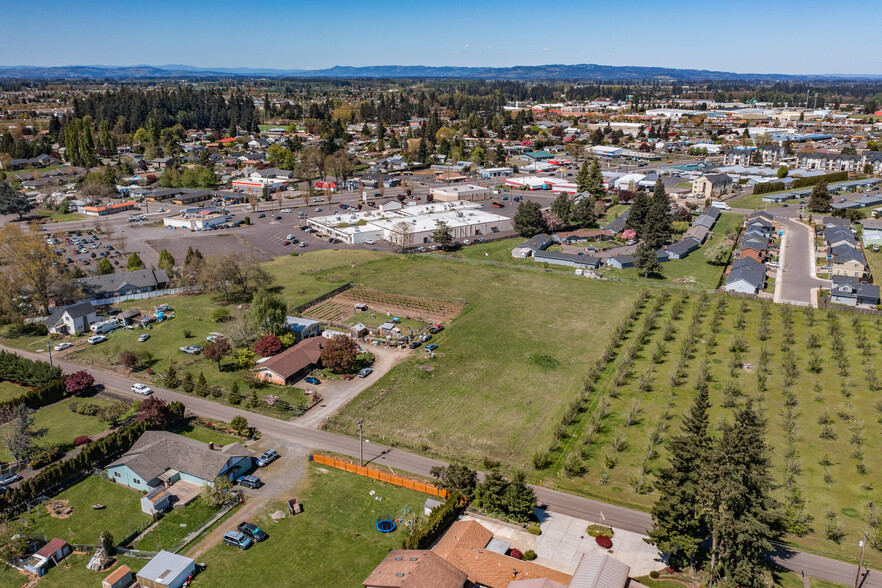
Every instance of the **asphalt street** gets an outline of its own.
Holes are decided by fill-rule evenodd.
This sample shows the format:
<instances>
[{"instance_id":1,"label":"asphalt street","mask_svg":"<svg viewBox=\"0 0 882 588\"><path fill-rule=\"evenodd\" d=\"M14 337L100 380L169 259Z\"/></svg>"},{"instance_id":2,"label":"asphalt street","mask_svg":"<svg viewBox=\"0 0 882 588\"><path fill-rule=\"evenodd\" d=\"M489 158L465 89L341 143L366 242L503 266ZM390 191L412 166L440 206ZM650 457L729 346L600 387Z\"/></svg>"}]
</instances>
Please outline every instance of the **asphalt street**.
<instances>
[{"instance_id":1,"label":"asphalt street","mask_svg":"<svg viewBox=\"0 0 882 588\"><path fill-rule=\"evenodd\" d=\"M785 226L786 236L782 258L781 282L776 284L776 288L780 288L780 301L807 304L813 302L811 293L813 289L831 286L829 281L816 278L813 272L813 260L814 252L812 232L807 225L787 217L775 215L774 220Z\"/></svg>"},{"instance_id":2,"label":"asphalt street","mask_svg":"<svg viewBox=\"0 0 882 588\"><path fill-rule=\"evenodd\" d=\"M229 422L235 416L242 415L266 437L279 439L298 444L307 449L330 451L358 459L360 449L358 440L337 435L305 426L295 421L285 421L253 413L234 407L164 389L154 388L154 395L167 401L181 401L194 413L200 416ZM604 524L630 531L645 534L651 525L651 517L647 513L553 490L534 485L538 502L551 511L591 521L600 521L602 511ZM780 546L771 556L774 561L786 569L813 577L853 586L858 566L836 560L793 550ZM364 461L390 469L429 477L432 466L445 466L444 462L416 455L397 449L382 446L371 442L369 430L363 448ZM130 390L135 380L113 373L96 370L64 360L56 360L55 364L61 367L66 373L88 368L98 382L108 389L138 398ZM866 588L882 588L882 571L864 571L859 586ZM46 354L18 350L1 346L0 348L34 359L47 360Z\"/></svg>"}]
</instances>

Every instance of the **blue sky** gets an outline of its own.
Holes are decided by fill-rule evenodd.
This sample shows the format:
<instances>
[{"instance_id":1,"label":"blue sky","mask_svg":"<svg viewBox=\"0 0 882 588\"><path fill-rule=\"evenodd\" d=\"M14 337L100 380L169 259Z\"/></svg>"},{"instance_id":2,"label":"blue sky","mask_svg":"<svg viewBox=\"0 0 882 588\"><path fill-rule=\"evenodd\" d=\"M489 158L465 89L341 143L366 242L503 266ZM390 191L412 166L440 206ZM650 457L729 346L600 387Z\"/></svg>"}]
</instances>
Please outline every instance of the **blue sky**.
<instances>
[{"instance_id":1,"label":"blue sky","mask_svg":"<svg viewBox=\"0 0 882 588\"><path fill-rule=\"evenodd\" d=\"M375 0L359 1L178 1L6 1L4 25L0 30L0 65L168 64L177 63L206 67L246 67L319 69L336 65L439 65L497 66L589 63L707 69L741 72L815 74L882 74L882 56L874 49L882 7L878 0L851 0L838 4L816 0L744 0L736 2L632 0L529 2L519 0L447 1L440 2Z\"/></svg>"}]
</instances>

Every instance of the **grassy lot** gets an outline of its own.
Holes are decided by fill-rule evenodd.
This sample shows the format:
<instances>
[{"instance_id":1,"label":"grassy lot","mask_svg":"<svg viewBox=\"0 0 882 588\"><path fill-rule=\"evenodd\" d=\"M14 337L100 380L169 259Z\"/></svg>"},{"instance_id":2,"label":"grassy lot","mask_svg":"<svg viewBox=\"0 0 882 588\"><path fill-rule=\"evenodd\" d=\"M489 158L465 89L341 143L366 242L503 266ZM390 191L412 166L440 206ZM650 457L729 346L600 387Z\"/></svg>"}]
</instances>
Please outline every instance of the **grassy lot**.
<instances>
[{"instance_id":1,"label":"grassy lot","mask_svg":"<svg viewBox=\"0 0 882 588\"><path fill-rule=\"evenodd\" d=\"M435 360L417 352L347 406L333 422L331 428L353 435L356 420L363 417L370 436L436 455L457 456L479 465L484 456L500 459L514 466L525 466L535 444L548 436L570 398L580 389L585 367L598 351L593 345L581 346L560 334L569 333L604 341L615 317L633 300L634 290L625 291L611 283L589 281L560 274L458 262L426 256L415 256L379 261L362 267L358 277L367 286L409 295L440 296L468 301L465 308L448 329L432 340L439 345Z\"/></svg>"},{"instance_id":2,"label":"grassy lot","mask_svg":"<svg viewBox=\"0 0 882 588\"><path fill-rule=\"evenodd\" d=\"M6 381L0 381L0 402L10 400L18 397L28 392L31 389Z\"/></svg>"},{"instance_id":3,"label":"grassy lot","mask_svg":"<svg viewBox=\"0 0 882 588\"><path fill-rule=\"evenodd\" d=\"M222 446L230 443L243 441L242 439L231 435L229 435L200 426L195 425L191 423L188 423L174 432L183 436L206 443L211 443Z\"/></svg>"},{"instance_id":4,"label":"grassy lot","mask_svg":"<svg viewBox=\"0 0 882 588\"><path fill-rule=\"evenodd\" d=\"M615 204L607 209L604 217L598 219L598 225L602 227L616 219L620 215L629 208L629 205L621 204Z\"/></svg>"},{"instance_id":5,"label":"grassy lot","mask_svg":"<svg viewBox=\"0 0 882 588\"><path fill-rule=\"evenodd\" d=\"M110 405L112 401L98 397L70 398L48 406L40 408L35 415L34 430L47 429L46 435L38 439L38 444L42 446L57 446L65 450L72 448L74 439L79 436L84 435L92 436L100 433L107 429L108 425L94 416L80 415L69 410L70 402L88 402L103 406ZM5 446L0 448L0 459L10 460L11 456Z\"/></svg>"},{"instance_id":6,"label":"grassy lot","mask_svg":"<svg viewBox=\"0 0 882 588\"><path fill-rule=\"evenodd\" d=\"M217 513L217 509L198 499L186 507L174 509L163 517L157 525L134 545L134 548L149 551L157 551L172 548L188 534L198 529Z\"/></svg>"},{"instance_id":7,"label":"grassy lot","mask_svg":"<svg viewBox=\"0 0 882 588\"><path fill-rule=\"evenodd\" d=\"M42 209L37 211L39 216L47 219L51 222L56 223L82 220L88 217L87 216L76 212L61 213L50 209Z\"/></svg>"},{"instance_id":8,"label":"grassy lot","mask_svg":"<svg viewBox=\"0 0 882 588\"><path fill-rule=\"evenodd\" d=\"M49 515L45 503L36 507L24 515L33 521L32 533L43 534L47 540L56 536L73 543L97 544L100 531L109 530L116 541L121 541L138 528L145 528L152 518L141 512L140 501L141 493L98 477L93 476L59 494L54 500L68 500L74 511L69 517L62 519ZM107 508L100 510L92 510L91 505L97 502L105 504Z\"/></svg>"},{"instance_id":9,"label":"grassy lot","mask_svg":"<svg viewBox=\"0 0 882 588\"><path fill-rule=\"evenodd\" d=\"M726 201L731 207L736 208L758 210L762 210L769 208L779 207L780 204L762 201L763 196L766 196L770 194L746 194ZM791 199L786 202L792 205L794 199Z\"/></svg>"},{"instance_id":10,"label":"grassy lot","mask_svg":"<svg viewBox=\"0 0 882 588\"><path fill-rule=\"evenodd\" d=\"M40 588L66 588L74 586L99 586L101 581L108 576L119 566L127 565L135 574L150 561L147 559L139 559L122 556L116 556L118 561L110 568L101 572L93 572L86 567L93 553L74 553L65 559L60 567L51 568L46 576L42 577L36 585ZM7 587L3 582L3 576L9 575L16 570L10 569L0 573L0 587ZM22 587L22 583L10 583L9 586ZM24 579L24 575L18 574L20 578Z\"/></svg>"},{"instance_id":11,"label":"grassy lot","mask_svg":"<svg viewBox=\"0 0 882 588\"><path fill-rule=\"evenodd\" d=\"M700 366L706 357L712 406L711 421L714 429L750 396L766 411L773 477L783 485L787 468L783 430L792 423L796 426L794 445L801 472L796 478L813 519L809 536L787 538L797 545L843 558L854 558L854 546L866 525L866 502L875 499L874 480L882 468L882 453L856 450L879 446L882 434L874 422L882 418L882 405L868 388L882 356L875 317L847 313L835 314L843 333L844 353L838 354L832 350L828 313L768 304L767 333L761 327L764 303L712 295L698 322L699 334L693 351L684 356L681 345L697 307L698 295L691 294L677 320L671 319L671 309L682 294L675 294L662 307L655 327L644 344L635 346L634 358L623 379L617 376L624 352L631 347L648 307L618 349L619 356L600 374L587 409L567 429L552 454L553 464L546 470L532 472L544 485L587 494L624 504L648 509L657 497L650 487L641 487L664 462L664 449L652 450L649 438L657 429L663 438L676 431L679 415L689 407ZM825 539L825 512L831 506L845 534L839 544ZM587 467L587 474L571 478L562 468L565 458L580 454ZM859 327L867 334L869 373L853 335ZM758 374L762 348L767 349L769 374L764 391L760 389ZM792 353L785 352L784 313L792 312ZM796 368L787 393L785 367L791 360ZM600 404L606 406L609 414L592 428ZM838 357L847 357L847 376L839 375ZM664 341L664 326L670 319L673 329L670 341ZM874 565L882 563L879 551L866 554ZM817 349L808 349L809 333L818 337ZM816 373L810 372L811 358L816 353L819 358ZM857 455L862 454L866 473L859 472ZM683 373L677 382L671 379L679 366ZM778 499L786 499L784 487L778 489ZM713 335L713 316L721 317ZM545 437L546 448L553 438Z\"/></svg>"},{"instance_id":12,"label":"grassy lot","mask_svg":"<svg viewBox=\"0 0 882 588\"><path fill-rule=\"evenodd\" d=\"M208 563L207 570L198 578L198 584L207 588L229 586L230 578L247 577L259 569L261 584L267 586L290 585L293 577L299 586L358 586L392 549L399 548L403 537L400 530L385 535L376 530L376 520L381 515L395 516L404 505L420 513L427 495L373 481L363 477L336 470L326 470L310 464L308 478L296 496L304 503L304 513L275 522L269 518L268 513L285 508L281 503L271 504L263 515L251 521L268 531L269 539L244 552L220 543L199 559ZM371 489L384 500L378 501L370 493ZM306 554L321 554L321 557L311 557Z\"/></svg>"},{"instance_id":13,"label":"grassy lot","mask_svg":"<svg viewBox=\"0 0 882 588\"><path fill-rule=\"evenodd\" d=\"M8 326L4 326L0 328L0 343L7 346L22 349L26 349L31 351L47 353L46 358L48 361L47 344L49 343L56 344L46 335L37 336L33 335L28 335L14 336L10 335Z\"/></svg>"},{"instance_id":14,"label":"grassy lot","mask_svg":"<svg viewBox=\"0 0 882 588\"><path fill-rule=\"evenodd\" d=\"M882 284L882 251L878 252L874 252L870 247L863 249L873 278L873 283L878 284Z\"/></svg>"},{"instance_id":15,"label":"grassy lot","mask_svg":"<svg viewBox=\"0 0 882 588\"><path fill-rule=\"evenodd\" d=\"M728 235L736 231L742 222L743 216L738 214L730 213L723 213L715 225L712 237L705 244L682 260L672 260L662 264L662 275L664 280L670 282L692 284L708 289L716 289L725 267L708 263L704 256L704 250L725 240ZM642 279L640 272L635 268L620 270L605 268L604 273L612 277L619 277L631 279ZM660 282L658 278L651 277L648 281L653 282Z\"/></svg>"}]
</instances>

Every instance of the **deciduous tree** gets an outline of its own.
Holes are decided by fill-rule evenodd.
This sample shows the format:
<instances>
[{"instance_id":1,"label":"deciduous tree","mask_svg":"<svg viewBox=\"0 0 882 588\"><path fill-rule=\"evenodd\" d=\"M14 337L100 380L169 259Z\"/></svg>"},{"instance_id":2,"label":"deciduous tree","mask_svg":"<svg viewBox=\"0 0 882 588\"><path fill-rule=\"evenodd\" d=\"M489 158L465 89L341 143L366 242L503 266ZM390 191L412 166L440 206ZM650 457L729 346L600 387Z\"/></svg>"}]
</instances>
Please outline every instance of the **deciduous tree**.
<instances>
[{"instance_id":1,"label":"deciduous tree","mask_svg":"<svg viewBox=\"0 0 882 588\"><path fill-rule=\"evenodd\" d=\"M228 340L224 337L216 337L214 341L207 342L202 352L207 359L217 362L219 372L221 368L221 361L231 353L232 349Z\"/></svg>"},{"instance_id":2,"label":"deciduous tree","mask_svg":"<svg viewBox=\"0 0 882 588\"><path fill-rule=\"evenodd\" d=\"M321 354L322 365L326 368L338 373L345 373L350 371L355 365L358 352L358 345L352 338L345 335L338 335L328 340L323 346Z\"/></svg>"}]
</instances>

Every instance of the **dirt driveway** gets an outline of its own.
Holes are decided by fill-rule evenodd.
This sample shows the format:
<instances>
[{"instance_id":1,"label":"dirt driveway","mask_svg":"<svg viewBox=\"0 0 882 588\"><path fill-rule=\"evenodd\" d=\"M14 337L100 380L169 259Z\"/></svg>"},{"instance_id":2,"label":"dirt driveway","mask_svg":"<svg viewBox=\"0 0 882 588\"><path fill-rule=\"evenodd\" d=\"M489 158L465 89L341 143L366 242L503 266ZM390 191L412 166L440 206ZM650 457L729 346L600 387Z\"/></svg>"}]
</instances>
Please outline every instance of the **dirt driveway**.
<instances>
[{"instance_id":1,"label":"dirt driveway","mask_svg":"<svg viewBox=\"0 0 882 588\"><path fill-rule=\"evenodd\" d=\"M404 350L385 348L377 346L368 345L364 348L374 354L375 358L372 374L365 378L354 378L350 381L338 380L324 381L316 387L324 401L294 421L299 424L314 428L320 428L323 423L359 394L372 385L381 377L410 354L411 350ZM425 352L420 347L415 353Z\"/></svg>"},{"instance_id":2,"label":"dirt driveway","mask_svg":"<svg viewBox=\"0 0 882 588\"><path fill-rule=\"evenodd\" d=\"M256 470L254 474L264 482L264 486L256 490L245 489L246 503L233 513L231 517L202 538L203 539L188 551L187 556L196 559L212 547L222 542L223 535L230 529L235 529L241 522L252 521L264 513L266 506L275 501L286 500L296 497L295 490L304 477L309 452L307 448L293 443L264 438L248 447L258 455L270 448L276 449L282 457L270 465Z\"/></svg>"}]
</instances>

